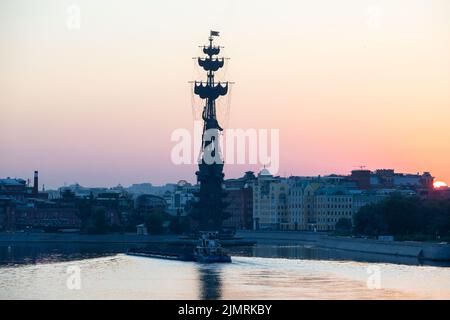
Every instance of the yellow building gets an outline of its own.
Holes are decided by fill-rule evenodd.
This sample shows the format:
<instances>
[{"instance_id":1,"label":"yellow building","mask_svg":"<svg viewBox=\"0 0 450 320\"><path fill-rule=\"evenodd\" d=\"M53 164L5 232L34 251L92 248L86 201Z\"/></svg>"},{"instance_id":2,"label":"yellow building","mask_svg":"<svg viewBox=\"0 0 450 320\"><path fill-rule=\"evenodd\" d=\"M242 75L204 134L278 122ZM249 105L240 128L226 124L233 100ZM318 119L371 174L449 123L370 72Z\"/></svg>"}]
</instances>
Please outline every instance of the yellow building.
<instances>
[{"instance_id":1,"label":"yellow building","mask_svg":"<svg viewBox=\"0 0 450 320\"><path fill-rule=\"evenodd\" d=\"M274 177L264 168L253 183L253 229L258 230L295 230L318 231L335 231L337 222L341 219L349 219L353 221L354 214L364 205L380 201L383 197L377 196L355 188L344 182L340 176L320 177L292 177L286 178Z\"/></svg>"}]
</instances>

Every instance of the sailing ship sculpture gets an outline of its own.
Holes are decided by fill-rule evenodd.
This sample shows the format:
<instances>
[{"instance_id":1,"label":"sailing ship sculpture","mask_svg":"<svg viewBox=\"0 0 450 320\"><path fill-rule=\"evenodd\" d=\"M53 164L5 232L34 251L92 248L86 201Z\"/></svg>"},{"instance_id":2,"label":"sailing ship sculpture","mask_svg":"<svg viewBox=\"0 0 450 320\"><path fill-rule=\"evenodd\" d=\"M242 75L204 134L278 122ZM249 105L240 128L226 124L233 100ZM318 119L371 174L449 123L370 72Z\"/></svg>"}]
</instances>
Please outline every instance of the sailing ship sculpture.
<instances>
[{"instance_id":1,"label":"sailing ship sculpture","mask_svg":"<svg viewBox=\"0 0 450 320\"><path fill-rule=\"evenodd\" d=\"M218 32L211 31L208 46L204 46L202 50L206 57L198 59L198 63L207 73L207 81L194 81L194 93L206 102L203 107L202 118L204 123L201 149L199 157L199 169L196 173L200 188L197 194L198 201L194 204L192 215L199 221L200 232L194 250L190 252L171 252L163 250L153 250L146 248L131 249L127 251L128 255L174 260L193 261L204 263L223 263L232 262L231 257L224 253L219 240L219 232L222 226L222 222L226 217L225 210L223 183L224 178L222 157L220 152L219 137L219 132L223 130L219 124L216 113L216 99L227 94L229 82L222 83L214 81L214 73L224 66L224 58L215 58L220 52L220 47L213 45L214 36L218 36Z\"/></svg>"},{"instance_id":2,"label":"sailing ship sculpture","mask_svg":"<svg viewBox=\"0 0 450 320\"><path fill-rule=\"evenodd\" d=\"M227 218L225 211L226 205L224 201L225 192L223 188L224 175L223 170L223 161L219 143L219 133L223 130L218 121L216 110L216 101L219 97L224 96L228 93L229 82L222 83L215 81L215 72L224 66L224 58L215 57L221 52L221 46L214 46L214 37L219 36L218 31L211 31L209 39L209 45L202 47L202 51L207 56L198 58L198 64L206 73L206 81L194 81L194 94L199 96L204 102L202 115L203 125L202 143L199 158L199 168L196 173L198 182L200 186L197 196L198 201L194 204L193 211L193 217L199 221L200 230L221 230L223 220Z\"/></svg>"}]
</instances>

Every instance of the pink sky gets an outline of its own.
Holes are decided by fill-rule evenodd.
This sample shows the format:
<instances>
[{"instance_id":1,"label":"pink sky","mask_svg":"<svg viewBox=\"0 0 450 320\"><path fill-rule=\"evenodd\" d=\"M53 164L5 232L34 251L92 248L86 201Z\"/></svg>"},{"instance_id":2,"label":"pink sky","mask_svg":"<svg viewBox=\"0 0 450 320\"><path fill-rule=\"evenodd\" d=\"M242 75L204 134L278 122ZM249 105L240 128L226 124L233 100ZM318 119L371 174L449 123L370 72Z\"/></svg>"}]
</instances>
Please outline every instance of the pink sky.
<instances>
[{"instance_id":1,"label":"pink sky","mask_svg":"<svg viewBox=\"0 0 450 320\"><path fill-rule=\"evenodd\" d=\"M450 2L413 0L369 1L362 0L326 1L109 1L5 0L0 5L0 177L31 177L33 170L40 170L42 183L49 187L76 182L89 186L108 186L149 181L158 184L184 179L194 181L195 165L175 166L170 162L171 132L178 128L192 129L191 98L187 81L200 78L191 58L199 54L197 46L205 43L210 29L222 31L218 41L226 47L223 53L231 58L225 78L235 81L231 99L230 128L280 128L280 175L311 175L348 172L363 164L369 169L388 168L411 173L429 171L439 180L450 181ZM67 5L76 4L81 10L80 30L67 29ZM245 171L259 166L226 166L227 177L239 177Z\"/></svg>"}]
</instances>

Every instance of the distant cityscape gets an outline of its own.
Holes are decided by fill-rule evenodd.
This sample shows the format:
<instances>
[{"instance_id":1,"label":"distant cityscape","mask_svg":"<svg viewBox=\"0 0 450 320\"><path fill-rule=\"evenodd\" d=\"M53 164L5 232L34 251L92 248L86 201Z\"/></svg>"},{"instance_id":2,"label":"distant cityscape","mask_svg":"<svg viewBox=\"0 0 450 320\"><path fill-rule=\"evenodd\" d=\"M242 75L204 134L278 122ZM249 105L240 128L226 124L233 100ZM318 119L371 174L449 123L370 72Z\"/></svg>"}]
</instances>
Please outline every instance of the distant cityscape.
<instances>
[{"instance_id":1,"label":"distant cityscape","mask_svg":"<svg viewBox=\"0 0 450 320\"><path fill-rule=\"evenodd\" d=\"M364 206L380 202L393 194L401 194L405 196L415 196L425 199L450 199L450 188L446 187L437 188L433 187L434 179L428 171L421 174L396 173L393 169L363 170L353 170L349 175L307 176L280 177L271 175L268 170L264 169L255 175L252 171L246 172L241 178L224 180L228 217L223 223L224 227L239 230L290 230L333 231L340 219L348 219L352 222L356 213ZM134 184L128 187L118 186L107 188L90 188L75 184L61 187L57 190L49 190L39 189L39 175L35 170L33 183L19 178L0 178L0 230L7 231L27 230L31 231L78 232L83 224L83 204L89 199L91 206L104 214L105 223L110 231L125 231L136 232L145 221L145 215L157 210L165 213L163 225L164 231L169 231L170 224L177 218L189 219L189 211L198 191L198 185L193 185L183 180L161 186L154 186L150 183Z\"/></svg>"}]
</instances>

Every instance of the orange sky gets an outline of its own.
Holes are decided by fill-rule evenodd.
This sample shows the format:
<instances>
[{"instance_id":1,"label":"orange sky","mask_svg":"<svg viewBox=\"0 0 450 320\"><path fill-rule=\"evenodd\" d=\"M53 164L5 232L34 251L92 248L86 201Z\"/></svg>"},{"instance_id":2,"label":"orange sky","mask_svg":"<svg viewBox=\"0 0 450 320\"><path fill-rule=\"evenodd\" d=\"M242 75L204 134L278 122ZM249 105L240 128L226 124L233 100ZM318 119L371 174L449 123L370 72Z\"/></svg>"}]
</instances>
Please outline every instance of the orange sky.
<instances>
[{"instance_id":1,"label":"orange sky","mask_svg":"<svg viewBox=\"0 0 450 320\"><path fill-rule=\"evenodd\" d=\"M417 0L367 1L363 0L275 1L116 1L4 0L0 7L0 176L30 177L36 168L41 172L41 181L50 187L76 182L90 186L123 184L150 181L156 184L184 179L194 181L195 166L176 166L170 163L171 133L175 128L192 128L191 98L187 82L199 77L191 58L199 54L198 45L204 44L211 28L221 31L220 43L226 47L223 53L231 58L225 77L234 82L228 128L280 128L280 174L311 175L334 173L347 173L360 164L370 168L394 168L398 171L413 172L431 171L436 178L450 183L450 2ZM76 3L81 10L80 29L72 30L66 27L67 7ZM259 167L238 165L226 167L227 177L240 176L245 170Z\"/></svg>"}]
</instances>

